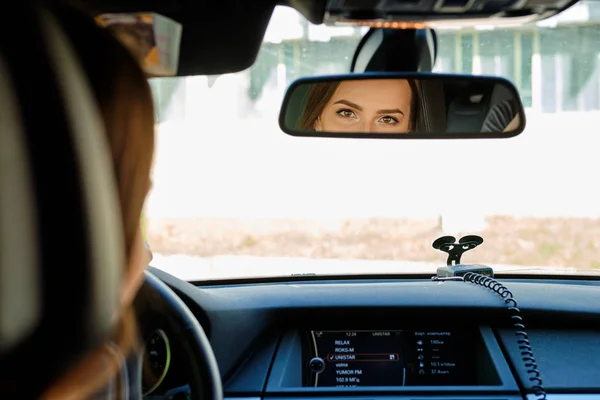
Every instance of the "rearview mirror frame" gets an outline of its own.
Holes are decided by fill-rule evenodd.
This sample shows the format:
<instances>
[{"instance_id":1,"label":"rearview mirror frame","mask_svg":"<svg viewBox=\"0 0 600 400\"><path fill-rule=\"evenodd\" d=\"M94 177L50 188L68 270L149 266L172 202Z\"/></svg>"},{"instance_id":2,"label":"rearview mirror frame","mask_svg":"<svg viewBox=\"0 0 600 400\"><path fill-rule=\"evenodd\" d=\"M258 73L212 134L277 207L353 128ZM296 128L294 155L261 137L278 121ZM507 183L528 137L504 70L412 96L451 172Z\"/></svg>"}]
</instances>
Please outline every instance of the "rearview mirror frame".
<instances>
[{"instance_id":1,"label":"rearview mirror frame","mask_svg":"<svg viewBox=\"0 0 600 400\"><path fill-rule=\"evenodd\" d=\"M366 139L417 139L421 140L438 139L448 140L459 139L503 139L516 137L522 133L526 126L526 117L521 98L514 84L507 79L501 77L463 74L447 74L416 72L397 73L383 72L357 73L307 77L298 79L291 83L285 94L280 111L278 120L280 128L283 132L291 136L298 137L327 138ZM494 82L498 84L503 84L514 96L518 103L519 126L515 130L504 132L452 132L452 134L439 132L415 132L398 134L330 132L321 132L317 135L313 132L290 128L286 122L286 111L293 99L293 94L298 87L303 85L337 81L362 80L367 79L417 79L422 81L427 80L453 80L458 79L484 83Z\"/></svg>"}]
</instances>

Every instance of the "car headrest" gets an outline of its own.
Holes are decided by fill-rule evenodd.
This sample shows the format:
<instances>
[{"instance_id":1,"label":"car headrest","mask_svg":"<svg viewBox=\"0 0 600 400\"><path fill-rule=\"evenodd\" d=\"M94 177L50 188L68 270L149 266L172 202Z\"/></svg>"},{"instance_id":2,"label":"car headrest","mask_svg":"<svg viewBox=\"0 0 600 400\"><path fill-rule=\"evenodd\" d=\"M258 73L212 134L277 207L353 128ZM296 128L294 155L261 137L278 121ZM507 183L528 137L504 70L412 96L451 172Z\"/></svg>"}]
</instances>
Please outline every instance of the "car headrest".
<instances>
[{"instance_id":1,"label":"car headrest","mask_svg":"<svg viewBox=\"0 0 600 400\"><path fill-rule=\"evenodd\" d=\"M466 90L449 104L447 115L448 127L448 132L477 132L481 131L491 110L497 105L503 102L507 101L512 105L514 102L514 94L510 91L506 85L497 84L485 91L480 88L476 88L472 91Z\"/></svg>"},{"instance_id":2,"label":"car headrest","mask_svg":"<svg viewBox=\"0 0 600 400\"><path fill-rule=\"evenodd\" d=\"M472 91L465 89L464 93L452 100L448 107L447 114L447 132L479 132L489 109L489 97L486 97L485 94L478 90Z\"/></svg>"},{"instance_id":3,"label":"car headrest","mask_svg":"<svg viewBox=\"0 0 600 400\"><path fill-rule=\"evenodd\" d=\"M114 314L118 307L124 261L124 249L118 204L109 153L99 114L84 73L53 13L29 0L11 4L10 21L0 25L0 178L0 398L38 398L41 392L88 350L100 344L112 329Z\"/></svg>"}]
</instances>

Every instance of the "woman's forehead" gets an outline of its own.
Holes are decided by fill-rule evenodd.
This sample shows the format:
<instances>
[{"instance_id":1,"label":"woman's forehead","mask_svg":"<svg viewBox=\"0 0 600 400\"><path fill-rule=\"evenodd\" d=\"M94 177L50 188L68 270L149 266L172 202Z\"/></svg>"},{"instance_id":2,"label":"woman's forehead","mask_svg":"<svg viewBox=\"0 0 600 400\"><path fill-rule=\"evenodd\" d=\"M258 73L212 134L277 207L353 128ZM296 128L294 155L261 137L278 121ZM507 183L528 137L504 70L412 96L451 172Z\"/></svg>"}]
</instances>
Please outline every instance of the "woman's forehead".
<instances>
[{"instance_id":1,"label":"woman's forehead","mask_svg":"<svg viewBox=\"0 0 600 400\"><path fill-rule=\"evenodd\" d=\"M369 80L351 80L340 83L335 93L340 94L355 92L370 92L374 94L381 92L392 90L409 91L410 87L407 80L403 79L373 79Z\"/></svg>"},{"instance_id":2,"label":"woman's forehead","mask_svg":"<svg viewBox=\"0 0 600 400\"><path fill-rule=\"evenodd\" d=\"M342 98L359 100L357 99L376 99L383 100L387 98L394 99L410 98L411 90L410 86L407 80L403 79L373 79L371 80L353 80L342 82L338 87L334 93L331 100L336 101Z\"/></svg>"}]
</instances>

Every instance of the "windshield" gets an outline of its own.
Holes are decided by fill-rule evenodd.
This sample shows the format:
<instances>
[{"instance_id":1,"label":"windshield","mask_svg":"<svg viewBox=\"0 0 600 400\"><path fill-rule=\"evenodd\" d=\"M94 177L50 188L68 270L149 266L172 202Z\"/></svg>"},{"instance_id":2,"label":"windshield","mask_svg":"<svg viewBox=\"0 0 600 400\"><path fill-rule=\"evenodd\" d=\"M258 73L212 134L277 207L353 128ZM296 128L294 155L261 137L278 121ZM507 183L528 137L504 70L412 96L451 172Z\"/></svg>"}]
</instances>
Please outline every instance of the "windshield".
<instances>
[{"instance_id":1,"label":"windshield","mask_svg":"<svg viewBox=\"0 0 600 400\"><path fill-rule=\"evenodd\" d=\"M518 87L527 113L527 129L514 139L490 140L363 140L290 137L278 128L278 113L286 87L294 80L307 75L348 73L353 53L365 30L361 28L312 26L294 10L279 6L275 11L256 62L249 70L234 74L151 80L156 103L158 137L152 189L146 208L148 239L156 255L152 265L187 280L201 280L305 274L358 274L434 272L436 267L446 263L446 256L430 245L440 235L478 234L486 240L480 247L463 255L463 262L489 265L498 270L566 274L594 274L600 272L600 160L598 156L600 111L600 3L583 1L557 17L530 26L438 31L439 51L435 71L505 76Z\"/></svg>"}]
</instances>

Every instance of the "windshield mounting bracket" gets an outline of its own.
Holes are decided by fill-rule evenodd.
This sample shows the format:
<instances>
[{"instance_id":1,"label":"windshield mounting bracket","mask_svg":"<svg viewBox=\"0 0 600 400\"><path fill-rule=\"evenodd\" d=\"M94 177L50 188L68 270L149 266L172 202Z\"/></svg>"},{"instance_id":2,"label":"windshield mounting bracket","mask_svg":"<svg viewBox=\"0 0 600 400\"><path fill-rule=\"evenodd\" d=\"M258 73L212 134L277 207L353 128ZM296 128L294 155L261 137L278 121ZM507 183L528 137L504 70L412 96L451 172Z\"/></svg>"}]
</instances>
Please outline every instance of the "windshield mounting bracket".
<instances>
[{"instance_id":1,"label":"windshield mounting bracket","mask_svg":"<svg viewBox=\"0 0 600 400\"><path fill-rule=\"evenodd\" d=\"M432 248L448 253L447 265L449 266L461 264L460 263L463 253L473 249L483 243L483 238L476 235L469 235L461 238L457 244L455 236L444 236L437 239L432 243Z\"/></svg>"}]
</instances>

